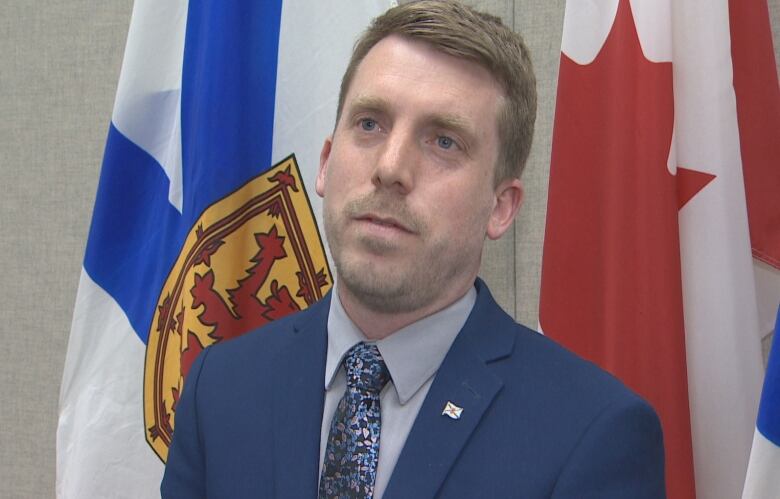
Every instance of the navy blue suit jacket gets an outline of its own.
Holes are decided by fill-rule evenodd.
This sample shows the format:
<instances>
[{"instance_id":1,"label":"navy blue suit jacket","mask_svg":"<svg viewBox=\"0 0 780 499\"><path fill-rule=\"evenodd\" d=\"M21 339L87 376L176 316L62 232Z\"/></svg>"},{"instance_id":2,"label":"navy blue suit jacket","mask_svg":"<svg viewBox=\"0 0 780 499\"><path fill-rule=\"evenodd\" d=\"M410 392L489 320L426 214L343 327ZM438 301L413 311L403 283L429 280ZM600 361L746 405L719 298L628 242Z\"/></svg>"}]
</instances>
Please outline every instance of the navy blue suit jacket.
<instances>
[{"instance_id":1,"label":"navy blue suit jacket","mask_svg":"<svg viewBox=\"0 0 780 499\"><path fill-rule=\"evenodd\" d=\"M404 446L385 493L384 498L629 498L665 498L662 433L655 411L613 377L541 335L517 324L498 307L483 282L477 282L478 297L473 310L441 365ZM328 297L308 309L234 340L207 348L192 367L176 412L175 432L161 489L163 498L317 498L320 431L323 406ZM441 414L447 400L464 408L459 421Z\"/></svg>"}]
</instances>

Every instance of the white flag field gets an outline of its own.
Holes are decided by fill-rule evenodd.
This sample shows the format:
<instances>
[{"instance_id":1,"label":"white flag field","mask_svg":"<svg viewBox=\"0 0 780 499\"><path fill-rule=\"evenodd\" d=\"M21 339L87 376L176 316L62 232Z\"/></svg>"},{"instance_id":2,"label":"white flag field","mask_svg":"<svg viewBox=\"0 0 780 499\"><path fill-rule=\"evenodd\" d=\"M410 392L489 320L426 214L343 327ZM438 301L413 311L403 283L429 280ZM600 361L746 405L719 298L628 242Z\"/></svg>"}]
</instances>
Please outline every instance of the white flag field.
<instances>
[{"instance_id":1,"label":"white flag field","mask_svg":"<svg viewBox=\"0 0 780 499\"><path fill-rule=\"evenodd\" d=\"M193 356L215 338L239 334L255 324L239 323L234 312L217 308L218 302L194 302L192 282L211 276L223 294L232 286L225 283L235 260L234 284L250 270L252 253L242 262L239 232L276 225L290 257L269 271L267 282L257 283L256 297L287 298L288 310L303 308L325 292L332 282L314 221L321 217L318 199L306 200L305 191L312 192L322 143L334 125L339 84L355 39L374 17L389 7L389 0L320 2L300 0L205 2L135 0L75 308L60 396L60 412L57 436L57 498L118 497L138 499L157 497L180 388ZM266 201L249 224L202 245L236 209ZM267 321L280 316L268 306ZM188 252L197 250L194 260Z\"/></svg>"}]
</instances>

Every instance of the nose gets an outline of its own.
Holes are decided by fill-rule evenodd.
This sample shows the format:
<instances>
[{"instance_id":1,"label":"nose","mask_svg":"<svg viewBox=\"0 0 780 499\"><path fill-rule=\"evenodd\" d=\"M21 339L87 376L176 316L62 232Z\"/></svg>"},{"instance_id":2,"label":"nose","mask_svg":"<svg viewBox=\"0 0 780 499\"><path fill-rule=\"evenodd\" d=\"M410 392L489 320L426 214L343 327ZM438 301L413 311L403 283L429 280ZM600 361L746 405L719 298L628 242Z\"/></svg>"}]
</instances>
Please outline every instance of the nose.
<instances>
[{"instance_id":1,"label":"nose","mask_svg":"<svg viewBox=\"0 0 780 499\"><path fill-rule=\"evenodd\" d=\"M414 180L414 170L417 159L417 148L413 133L399 126L395 126L388 135L382 146L377 159L372 180L375 186L382 189L390 189L400 194L407 194L413 188Z\"/></svg>"}]
</instances>

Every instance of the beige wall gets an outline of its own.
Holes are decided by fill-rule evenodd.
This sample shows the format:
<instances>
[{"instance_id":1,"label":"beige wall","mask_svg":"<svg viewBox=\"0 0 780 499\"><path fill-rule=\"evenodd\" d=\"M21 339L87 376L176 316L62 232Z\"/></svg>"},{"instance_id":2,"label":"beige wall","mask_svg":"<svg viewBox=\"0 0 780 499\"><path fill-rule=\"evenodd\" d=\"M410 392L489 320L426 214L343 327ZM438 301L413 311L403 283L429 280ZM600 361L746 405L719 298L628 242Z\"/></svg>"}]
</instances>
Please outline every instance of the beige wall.
<instances>
[{"instance_id":1,"label":"beige wall","mask_svg":"<svg viewBox=\"0 0 780 499\"><path fill-rule=\"evenodd\" d=\"M104 2L81 0L5 0L0 3L0 175L3 193L0 199L0 340L0 498L37 498L54 496L54 449L58 394L75 293L132 4L131 0ZM524 323L536 325L541 248L546 200L547 172L564 0L543 1L519 0L474 0L470 1L499 15L523 34L534 55L540 94L536 140L525 178L528 199L514 231L502 241L489 245L483 275L489 280L501 303ZM778 48L780 0L770 0Z\"/></svg>"},{"instance_id":2,"label":"beige wall","mask_svg":"<svg viewBox=\"0 0 780 499\"><path fill-rule=\"evenodd\" d=\"M133 0L100 2L82 0L56 1L3 0L0 4L0 173L3 193L0 207L0 334L0 498L54 498L55 456L54 452L58 394L75 295L87 233Z\"/></svg>"}]
</instances>

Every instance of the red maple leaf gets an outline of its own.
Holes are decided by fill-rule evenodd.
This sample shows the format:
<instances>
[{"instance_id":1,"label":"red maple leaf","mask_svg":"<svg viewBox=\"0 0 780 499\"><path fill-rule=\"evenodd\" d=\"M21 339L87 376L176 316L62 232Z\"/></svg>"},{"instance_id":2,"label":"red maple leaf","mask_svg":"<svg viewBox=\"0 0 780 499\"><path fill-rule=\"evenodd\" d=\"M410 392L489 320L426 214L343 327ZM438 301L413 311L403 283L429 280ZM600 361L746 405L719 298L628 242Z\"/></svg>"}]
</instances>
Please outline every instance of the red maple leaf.
<instances>
[{"instance_id":1,"label":"red maple leaf","mask_svg":"<svg viewBox=\"0 0 780 499\"><path fill-rule=\"evenodd\" d=\"M672 64L649 62L642 52L628 0L621 0L612 29L595 61L581 66L562 54L558 89L542 277L540 323L545 333L615 374L654 405L661 417L665 435L669 496L675 498L694 497L694 492L683 317L678 224L678 202L692 195L689 186L679 189L667 166L674 122Z\"/></svg>"}]
</instances>

